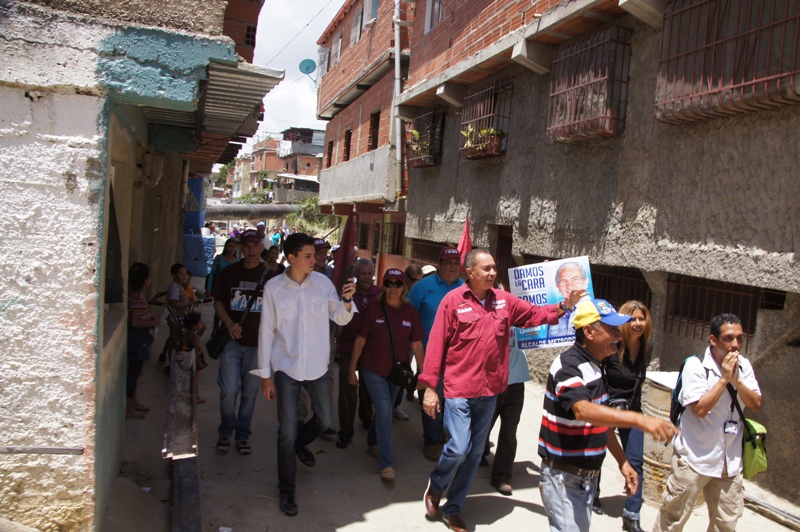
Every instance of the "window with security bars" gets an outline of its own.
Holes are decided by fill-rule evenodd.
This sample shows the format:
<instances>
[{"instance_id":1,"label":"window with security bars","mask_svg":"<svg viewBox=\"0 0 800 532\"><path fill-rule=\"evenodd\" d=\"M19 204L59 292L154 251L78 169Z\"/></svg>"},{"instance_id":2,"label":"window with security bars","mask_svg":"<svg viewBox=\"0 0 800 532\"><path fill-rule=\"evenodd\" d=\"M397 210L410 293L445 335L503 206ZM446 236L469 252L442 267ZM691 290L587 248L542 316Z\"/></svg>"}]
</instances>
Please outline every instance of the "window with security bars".
<instances>
[{"instance_id":1,"label":"window with security bars","mask_svg":"<svg viewBox=\"0 0 800 532\"><path fill-rule=\"evenodd\" d=\"M665 9L655 109L656 119L669 123L692 122L800 102L800 0L765 1L761 0L675 0Z\"/></svg>"},{"instance_id":2,"label":"window with security bars","mask_svg":"<svg viewBox=\"0 0 800 532\"><path fill-rule=\"evenodd\" d=\"M414 120L408 133L410 137L407 152L407 158L410 165L416 167L428 167L441 165L442 157L443 137L447 110L447 106L432 106L423 109Z\"/></svg>"},{"instance_id":3,"label":"window with security bars","mask_svg":"<svg viewBox=\"0 0 800 532\"><path fill-rule=\"evenodd\" d=\"M472 86L466 91L462 111L461 138L460 150L461 156L467 159L477 159L504 155L506 151L507 137L511 111L512 81L501 78L493 78Z\"/></svg>"},{"instance_id":4,"label":"window with security bars","mask_svg":"<svg viewBox=\"0 0 800 532\"><path fill-rule=\"evenodd\" d=\"M396 255L403 255L404 224L400 223L386 223L384 226L384 235L382 249L382 253Z\"/></svg>"},{"instance_id":5,"label":"window with security bars","mask_svg":"<svg viewBox=\"0 0 800 532\"><path fill-rule=\"evenodd\" d=\"M369 223L362 223L360 222L355 224L354 230L355 236L355 245L361 250L368 250L369 230Z\"/></svg>"},{"instance_id":6,"label":"window with security bars","mask_svg":"<svg viewBox=\"0 0 800 532\"><path fill-rule=\"evenodd\" d=\"M248 46L256 46L256 26L250 26L246 26L244 43Z\"/></svg>"},{"instance_id":7,"label":"window with security bars","mask_svg":"<svg viewBox=\"0 0 800 532\"><path fill-rule=\"evenodd\" d=\"M785 300L785 292L738 284L712 280L677 274L669 274L667 290L667 303L665 308L664 331L697 339L706 338L710 332L709 323L714 316L724 313L732 313L739 317L746 337L745 350L756 329L757 313L759 309L781 309Z\"/></svg>"},{"instance_id":8,"label":"window with security bars","mask_svg":"<svg viewBox=\"0 0 800 532\"><path fill-rule=\"evenodd\" d=\"M345 130L344 139L343 157L343 161L350 161L351 148L352 134L352 129Z\"/></svg>"},{"instance_id":9,"label":"window with security bars","mask_svg":"<svg viewBox=\"0 0 800 532\"><path fill-rule=\"evenodd\" d=\"M594 294L596 298L604 299L618 309L624 303L630 300L637 300L651 308L652 293L646 280L639 269L635 268L591 264L591 275Z\"/></svg>"},{"instance_id":10,"label":"window with security bars","mask_svg":"<svg viewBox=\"0 0 800 532\"><path fill-rule=\"evenodd\" d=\"M326 168L330 168L332 165L333 151L334 145L334 141L329 141L327 146L326 155Z\"/></svg>"},{"instance_id":11,"label":"window with security bars","mask_svg":"<svg viewBox=\"0 0 800 532\"><path fill-rule=\"evenodd\" d=\"M411 239L411 254L410 259L415 262L434 265L438 263L438 257L441 249L448 246L449 244L442 242L437 242L419 239Z\"/></svg>"},{"instance_id":12,"label":"window with security bars","mask_svg":"<svg viewBox=\"0 0 800 532\"><path fill-rule=\"evenodd\" d=\"M603 31L580 41L559 48L554 55L552 72L546 135L549 142L574 142L594 139L620 137L624 131L628 93L628 74L630 62L630 31L616 27L610 27Z\"/></svg>"},{"instance_id":13,"label":"window with security bars","mask_svg":"<svg viewBox=\"0 0 800 532\"><path fill-rule=\"evenodd\" d=\"M378 144L380 121L380 111L376 111L378 112L371 113L370 117L369 126L369 134L367 146L367 150L370 151L378 148Z\"/></svg>"}]
</instances>

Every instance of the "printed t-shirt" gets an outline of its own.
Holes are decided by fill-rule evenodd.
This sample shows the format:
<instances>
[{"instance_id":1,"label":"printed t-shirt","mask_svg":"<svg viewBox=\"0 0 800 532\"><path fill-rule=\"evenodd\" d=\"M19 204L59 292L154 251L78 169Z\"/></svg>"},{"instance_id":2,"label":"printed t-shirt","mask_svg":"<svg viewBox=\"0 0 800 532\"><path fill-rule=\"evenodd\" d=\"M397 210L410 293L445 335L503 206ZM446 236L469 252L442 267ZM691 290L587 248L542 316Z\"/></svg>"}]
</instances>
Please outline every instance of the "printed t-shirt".
<instances>
[{"instance_id":1,"label":"printed t-shirt","mask_svg":"<svg viewBox=\"0 0 800 532\"><path fill-rule=\"evenodd\" d=\"M265 269L264 263L259 263L259 265L251 269L246 269L243 262L237 262L224 269L215 283L212 293L214 299L223 302L231 319L235 323L239 322L247 306L249 298L254 291ZM262 294L258 294L242 326L242 337L237 341L242 345L255 348L258 344L258 334L262 304ZM275 276L271 271L269 277Z\"/></svg>"}]
</instances>

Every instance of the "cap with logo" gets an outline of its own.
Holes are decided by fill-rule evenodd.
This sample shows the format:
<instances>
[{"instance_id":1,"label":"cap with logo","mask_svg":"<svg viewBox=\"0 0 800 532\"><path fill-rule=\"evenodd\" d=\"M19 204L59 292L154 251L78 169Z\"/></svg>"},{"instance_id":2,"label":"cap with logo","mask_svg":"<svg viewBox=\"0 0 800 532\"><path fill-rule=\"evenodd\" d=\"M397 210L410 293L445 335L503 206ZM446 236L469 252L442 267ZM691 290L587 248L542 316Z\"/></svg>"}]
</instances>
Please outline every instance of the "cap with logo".
<instances>
[{"instance_id":1,"label":"cap with logo","mask_svg":"<svg viewBox=\"0 0 800 532\"><path fill-rule=\"evenodd\" d=\"M441 249L439 255L439 259L440 261L452 259L460 259L460 254L457 248L451 247L446 247Z\"/></svg>"},{"instance_id":2,"label":"cap with logo","mask_svg":"<svg viewBox=\"0 0 800 532\"><path fill-rule=\"evenodd\" d=\"M253 239L261 242L262 238L259 236L257 231L253 229L248 229L243 231L239 237L242 244L248 240Z\"/></svg>"},{"instance_id":3,"label":"cap with logo","mask_svg":"<svg viewBox=\"0 0 800 532\"><path fill-rule=\"evenodd\" d=\"M318 238L314 240L315 250L316 251L318 251L324 249L330 249L330 245L326 240L319 238Z\"/></svg>"},{"instance_id":4,"label":"cap with logo","mask_svg":"<svg viewBox=\"0 0 800 532\"><path fill-rule=\"evenodd\" d=\"M573 326L576 330L599 321L608 325L614 326L618 326L622 325L630 320L631 316L617 313L613 306L603 299L584 299L578 303L574 312Z\"/></svg>"}]
</instances>

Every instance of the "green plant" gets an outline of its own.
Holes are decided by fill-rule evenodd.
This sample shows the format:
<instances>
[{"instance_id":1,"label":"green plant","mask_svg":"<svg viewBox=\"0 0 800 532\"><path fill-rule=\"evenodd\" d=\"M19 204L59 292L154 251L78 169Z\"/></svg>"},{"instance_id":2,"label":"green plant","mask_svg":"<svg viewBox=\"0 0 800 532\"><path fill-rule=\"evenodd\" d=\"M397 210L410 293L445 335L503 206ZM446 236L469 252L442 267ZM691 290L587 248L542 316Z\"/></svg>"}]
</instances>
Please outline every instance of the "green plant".
<instances>
[{"instance_id":1,"label":"green plant","mask_svg":"<svg viewBox=\"0 0 800 532\"><path fill-rule=\"evenodd\" d=\"M473 135L475 130L472 124L468 124L465 129L461 130L461 134L465 137L465 142L464 140L463 148L470 148L474 147L473 139Z\"/></svg>"},{"instance_id":2,"label":"green plant","mask_svg":"<svg viewBox=\"0 0 800 532\"><path fill-rule=\"evenodd\" d=\"M411 135L411 140L410 147L413 152L418 155L425 153L429 153L431 144L430 137L429 135L425 140L421 140L421 135L419 131L413 129L410 131Z\"/></svg>"},{"instance_id":3,"label":"green plant","mask_svg":"<svg viewBox=\"0 0 800 532\"><path fill-rule=\"evenodd\" d=\"M502 129L489 127L488 128L481 129L479 133L481 137L494 137L503 138L507 136L507 135Z\"/></svg>"},{"instance_id":4,"label":"green plant","mask_svg":"<svg viewBox=\"0 0 800 532\"><path fill-rule=\"evenodd\" d=\"M338 219L336 216L320 214L318 196L310 196L298 204L298 210L289 213L286 217L288 224L296 226L299 231L306 232L310 231L314 234L325 234L338 225Z\"/></svg>"}]
</instances>

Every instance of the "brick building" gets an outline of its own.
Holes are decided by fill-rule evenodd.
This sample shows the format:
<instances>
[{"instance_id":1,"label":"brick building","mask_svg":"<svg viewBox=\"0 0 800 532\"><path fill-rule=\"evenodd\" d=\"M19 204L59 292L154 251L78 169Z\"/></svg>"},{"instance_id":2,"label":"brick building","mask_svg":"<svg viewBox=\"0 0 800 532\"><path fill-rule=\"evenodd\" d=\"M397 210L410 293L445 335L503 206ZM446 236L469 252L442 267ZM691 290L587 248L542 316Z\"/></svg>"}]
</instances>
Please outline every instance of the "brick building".
<instances>
[{"instance_id":1,"label":"brick building","mask_svg":"<svg viewBox=\"0 0 800 532\"><path fill-rule=\"evenodd\" d=\"M683 358L707 346L709 318L725 310L741 316L747 336L746 355L752 360L766 398L757 417L773 430L771 452L787 457L782 466L756 478L757 482L791 500L800 497L796 479L800 466L791 456L800 422L782 413L784 398L792 395L796 376L794 361L800 353L800 265L796 253L800 228L793 198L800 195L800 182L796 177L800 113L798 83L800 59L795 49L800 25L800 5L742 0L673 0L478 1L417 0L407 84L395 103L409 130L409 183L405 231L409 260L432 262L441 242L457 242L468 214L475 246L489 248L497 259L501 279L508 288L507 268L549 259L589 255L595 294L617 304L635 298L648 303L654 315L654 368L676 370ZM528 351L532 374L543 380L555 349Z\"/></svg>"},{"instance_id":2,"label":"brick building","mask_svg":"<svg viewBox=\"0 0 800 532\"><path fill-rule=\"evenodd\" d=\"M266 138L255 143L253 149L253 164L250 171L252 194L270 188L270 182L274 191L283 190L293 190L299 193L283 193L274 199L279 202L293 202L304 199L310 195L317 195L319 191L319 175L322 165L324 131L305 128L290 128L282 132L282 139Z\"/></svg>"},{"instance_id":3,"label":"brick building","mask_svg":"<svg viewBox=\"0 0 800 532\"><path fill-rule=\"evenodd\" d=\"M322 171L320 175L320 202L323 212L345 215L353 211L356 217L356 240L360 256L372 258L379 274L389 267L405 267L408 263L404 247L405 214L402 200L406 194L406 176L402 162L398 158L392 102L394 91L395 63L395 28L393 22L395 4L390 0L347 0L318 40L320 48L317 115L319 119L329 120L326 130ZM413 3L399 2L401 76L406 76L411 38L410 25L414 19Z\"/></svg>"}]
</instances>

